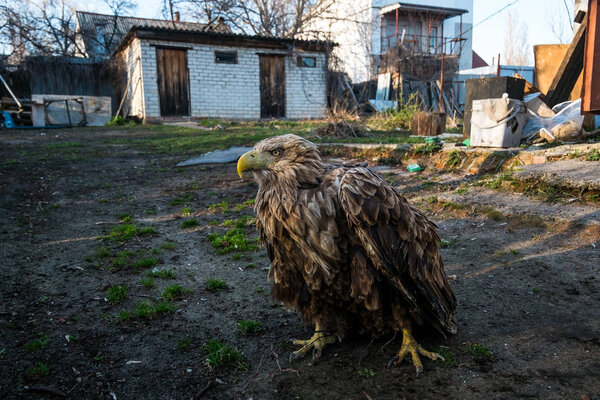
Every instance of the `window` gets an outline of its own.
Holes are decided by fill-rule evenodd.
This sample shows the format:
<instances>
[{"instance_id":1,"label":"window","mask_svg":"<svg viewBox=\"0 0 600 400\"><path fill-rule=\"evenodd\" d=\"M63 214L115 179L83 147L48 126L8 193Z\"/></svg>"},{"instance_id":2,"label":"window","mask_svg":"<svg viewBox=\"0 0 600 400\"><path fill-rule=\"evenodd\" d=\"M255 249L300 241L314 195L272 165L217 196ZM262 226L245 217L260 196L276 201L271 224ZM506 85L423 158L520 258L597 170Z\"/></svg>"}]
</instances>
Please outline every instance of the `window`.
<instances>
[{"instance_id":1,"label":"window","mask_svg":"<svg viewBox=\"0 0 600 400\"><path fill-rule=\"evenodd\" d=\"M237 64L237 52L227 52L215 51L215 63Z\"/></svg>"},{"instance_id":2,"label":"window","mask_svg":"<svg viewBox=\"0 0 600 400\"><path fill-rule=\"evenodd\" d=\"M316 67L316 57L312 57L298 56L297 59L297 65L300 67L307 67L312 68Z\"/></svg>"}]
</instances>

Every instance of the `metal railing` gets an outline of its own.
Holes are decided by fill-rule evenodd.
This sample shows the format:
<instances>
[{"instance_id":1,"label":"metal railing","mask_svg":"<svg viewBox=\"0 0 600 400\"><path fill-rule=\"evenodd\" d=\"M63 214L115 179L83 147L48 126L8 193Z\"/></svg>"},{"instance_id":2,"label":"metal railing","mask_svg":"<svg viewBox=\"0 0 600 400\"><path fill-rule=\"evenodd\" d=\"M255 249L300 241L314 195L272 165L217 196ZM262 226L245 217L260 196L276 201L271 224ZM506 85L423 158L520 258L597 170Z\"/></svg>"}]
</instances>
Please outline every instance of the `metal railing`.
<instances>
[{"instance_id":1,"label":"metal railing","mask_svg":"<svg viewBox=\"0 0 600 400\"><path fill-rule=\"evenodd\" d=\"M381 44L381 53L384 53L393 47L399 45L410 55L423 54L435 55L448 54L459 54L462 41L460 39L456 39L449 37L407 34L400 33L382 37Z\"/></svg>"}]
</instances>

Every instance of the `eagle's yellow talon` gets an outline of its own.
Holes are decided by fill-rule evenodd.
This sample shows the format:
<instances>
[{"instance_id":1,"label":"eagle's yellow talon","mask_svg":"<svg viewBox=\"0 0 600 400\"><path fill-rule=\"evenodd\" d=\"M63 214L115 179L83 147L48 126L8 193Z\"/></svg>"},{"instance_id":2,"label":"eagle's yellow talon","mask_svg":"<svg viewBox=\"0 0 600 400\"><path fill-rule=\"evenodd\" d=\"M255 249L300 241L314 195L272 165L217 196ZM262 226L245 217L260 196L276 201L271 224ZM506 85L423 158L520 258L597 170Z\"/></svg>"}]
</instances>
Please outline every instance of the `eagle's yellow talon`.
<instances>
[{"instance_id":1,"label":"eagle's yellow talon","mask_svg":"<svg viewBox=\"0 0 600 400\"><path fill-rule=\"evenodd\" d=\"M423 371L423 366L419 356L420 354L434 360L440 359L444 361L444 357L434 352L428 351L418 344L407 329L402 329L403 335L402 347L395 357L389 362L388 367L393 363L395 365L399 365L407 354L410 353L413 363L415 367L417 376Z\"/></svg>"},{"instance_id":2,"label":"eagle's yellow talon","mask_svg":"<svg viewBox=\"0 0 600 400\"><path fill-rule=\"evenodd\" d=\"M290 362L296 359L304 357L312 349L312 354L313 362L316 362L321 356L323 350L327 344L335 343L336 337L332 335L328 335L322 331L317 324L315 332L311 338L306 340L296 339L292 340L294 344L304 346L290 354Z\"/></svg>"}]
</instances>

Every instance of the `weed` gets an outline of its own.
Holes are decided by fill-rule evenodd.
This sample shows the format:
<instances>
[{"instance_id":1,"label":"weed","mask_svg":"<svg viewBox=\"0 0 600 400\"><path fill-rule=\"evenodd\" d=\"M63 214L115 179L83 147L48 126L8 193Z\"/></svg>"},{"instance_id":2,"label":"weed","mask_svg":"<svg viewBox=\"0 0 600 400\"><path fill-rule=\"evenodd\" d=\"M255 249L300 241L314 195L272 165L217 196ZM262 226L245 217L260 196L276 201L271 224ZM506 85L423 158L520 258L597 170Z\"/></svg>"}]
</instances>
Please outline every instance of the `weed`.
<instances>
[{"instance_id":1,"label":"weed","mask_svg":"<svg viewBox=\"0 0 600 400\"><path fill-rule=\"evenodd\" d=\"M266 292L265 289L259 286L255 290L254 288L254 293L263 294L267 293Z\"/></svg>"},{"instance_id":2,"label":"weed","mask_svg":"<svg viewBox=\"0 0 600 400\"><path fill-rule=\"evenodd\" d=\"M486 212L486 216L490 219L498 222L507 220L506 219L506 217L499 211L495 209L491 208L489 208Z\"/></svg>"},{"instance_id":3,"label":"weed","mask_svg":"<svg viewBox=\"0 0 600 400\"><path fill-rule=\"evenodd\" d=\"M371 369L369 368L365 368L361 370L358 373L360 376L368 378L373 377L375 376L375 372Z\"/></svg>"},{"instance_id":4,"label":"weed","mask_svg":"<svg viewBox=\"0 0 600 400\"><path fill-rule=\"evenodd\" d=\"M258 249L257 242L258 244L258 239L247 239L245 235L245 228L236 228L227 231L225 234L221 235L217 233L208 234L207 238L211 243L213 247L217 248L217 254L226 254L235 251L250 251Z\"/></svg>"},{"instance_id":5,"label":"weed","mask_svg":"<svg viewBox=\"0 0 600 400\"><path fill-rule=\"evenodd\" d=\"M416 155L429 155L434 153L442 149L442 145L434 143L430 143L430 144L421 145L414 148L413 153Z\"/></svg>"},{"instance_id":6,"label":"weed","mask_svg":"<svg viewBox=\"0 0 600 400\"><path fill-rule=\"evenodd\" d=\"M128 120L122 116L119 115L115 117L111 117L111 119L104 125L107 126L122 126L135 125L135 122L132 120Z\"/></svg>"},{"instance_id":7,"label":"weed","mask_svg":"<svg viewBox=\"0 0 600 400\"><path fill-rule=\"evenodd\" d=\"M136 225L130 224L125 224L123 225L118 225L113 228L107 237L108 240L114 241L123 242L131 240L134 236L138 234L138 229Z\"/></svg>"},{"instance_id":8,"label":"weed","mask_svg":"<svg viewBox=\"0 0 600 400\"><path fill-rule=\"evenodd\" d=\"M144 213L147 215L156 215L157 213L157 211L155 207L151 207L153 208L146 209Z\"/></svg>"},{"instance_id":9,"label":"weed","mask_svg":"<svg viewBox=\"0 0 600 400\"><path fill-rule=\"evenodd\" d=\"M192 346L192 339L190 338L185 338L187 339L179 340L177 344L177 348L181 350L186 350L191 348Z\"/></svg>"},{"instance_id":10,"label":"weed","mask_svg":"<svg viewBox=\"0 0 600 400\"><path fill-rule=\"evenodd\" d=\"M161 300L153 302L146 300L139 303L135 306L134 312L137 318L142 318L151 319L158 315L173 312L175 308L173 304L165 300Z\"/></svg>"},{"instance_id":11,"label":"weed","mask_svg":"<svg viewBox=\"0 0 600 400\"><path fill-rule=\"evenodd\" d=\"M247 368L243 354L238 350L234 348L230 345L218 339L214 339L207 342L203 347L203 351L207 352L206 362L211 369L227 366L232 366L237 369L245 370Z\"/></svg>"},{"instance_id":12,"label":"weed","mask_svg":"<svg viewBox=\"0 0 600 400\"><path fill-rule=\"evenodd\" d=\"M140 280L140 282L144 288L149 289L147 288L151 288L155 286L155 282L153 278L151 277L145 277Z\"/></svg>"},{"instance_id":13,"label":"weed","mask_svg":"<svg viewBox=\"0 0 600 400\"><path fill-rule=\"evenodd\" d=\"M27 370L27 373L33 376L40 377L49 375L51 370L52 370L52 366L46 363L42 362L36 362L33 367Z\"/></svg>"},{"instance_id":14,"label":"weed","mask_svg":"<svg viewBox=\"0 0 600 400\"><path fill-rule=\"evenodd\" d=\"M237 330L241 333L245 335L257 334L258 333L263 330L262 329L262 325L259 321L247 320L243 319L238 322L237 326Z\"/></svg>"},{"instance_id":15,"label":"weed","mask_svg":"<svg viewBox=\"0 0 600 400\"><path fill-rule=\"evenodd\" d=\"M245 269L251 269L256 267L257 266L253 263L250 263L246 265Z\"/></svg>"},{"instance_id":16,"label":"weed","mask_svg":"<svg viewBox=\"0 0 600 400\"><path fill-rule=\"evenodd\" d=\"M194 199L194 195L191 193L184 193L179 196L174 198L170 200L170 205L174 206L184 204L190 203Z\"/></svg>"},{"instance_id":17,"label":"weed","mask_svg":"<svg viewBox=\"0 0 600 400\"><path fill-rule=\"evenodd\" d=\"M139 230L138 236L144 236L154 234L156 233L156 231L154 227L150 226L151 227L145 227Z\"/></svg>"},{"instance_id":18,"label":"weed","mask_svg":"<svg viewBox=\"0 0 600 400\"><path fill-rule=\"evenodd\" d=\"M220 210L222 212L228 212L229 210L229 202L225 200L218 203L208 205L209 209L213 212L216 212Z\"/></svg>"},{"instance_id":19,"label":"weed","mask_svg":"<svg viewBox=\"0 0 600 400\"><path fill-rule=\"evenodd\" d=\"M467 187L461 186L455 190L456 193L460 195L465 195L467 193L468 189Z\"/></svg>"},{"instance_id":20,"label":"weed","mask_svg":"<svg viewBox=\"0 0 600 400\"><path fill-rule=\"evenodd\" d=\"M160 249L156 248L152 248L150 251L151 254L156 254L154 255L160 254Z\"/></svg>"},{"instance_id":21,"label":"weed","mask_svg":"<svg viewBox=\"0 0 600 400\"><path fill-rule=\"evenodd\" d=\"M107 290L107 297L108 301L112 304L116 304L119 303L124 300L127 294L127 289L125 286L121 285L117 285L115 286L110 286Z\"/></svg>"},{"instance_id":22,"label":"weed","mask_svg":"<svg viewBox=\"0 0 600 400\"><path fill-rule=\"evenodd\" d=\"M191 292L191 289L187 289L178 284L173 284L175 285L169 285L164 288L161 297L166 300L171 300L182 297L185 294Z\"/></svg>"},{"instance_id":23,"label":"weed","mask_svg":"<svg viewBox=\"0 0 600 400\"><path fill-rule=\"evenodd\" d=\"M512 173L508 171L500 174L495 178L487 183L487 186L492 189L498 189L502 186L502 182L506 181L510 181L513 180L512 177Z\"/></svg>"},{"instance_id":24,"label":"weed","mask_svg":"<svg viewBox=\"0 0 600 400\"><path fill-rule=\"evenodd\" d=\"M210 226L214 226L219 225L220 221L216 220L213 220L209 221L209 224Z\"/></svg>"},{"instance_id":25,"label":"weed","mask_svg":"<svg viewBox=\"0 0 600 400\"><path fill-rule=\"evenodd\" d=\"M136 271L153 267L157 265L159 261L155 258L144 258L139 260L138 260L131 265Z\"/></svg>"},{"instance_id":26,"label":"weed","mask_svg":"<svg viewBox=\"0 0 600 400\"><path fill-rule=\"evenodd\" d=\"M487 348L483 345L476 343L467 342L463 348L464 352L473 356L486 358L492 360L494 359L493 353Z\"/></svg>"},{"instance_id":27,"label":"weed","mask_svg":"<svg viewBox=\"0 0 600 400\"><path fill-rule=\"evenodd\" d=\"M600 161L600 152L598 149L594 148L587 154L586 159L588 161Z\"/></svg>"},{"instance_id":28,"label":"weed","mask_svg":"<svg viewBox=\"0 0 600 400\"><path fill-rule=\"evenodd\" d=\"M119 219L121 223L129 223L133 222L133 218L128 214L124 213L119 213L121 214L117 214L117 218Z\"/></svg>"},{"instance_id":29,"label":"weed","mask_svg":"<svg viewBox=\"0 0 600 400\"><path fill-rule=\"evenodd\" d=\"M443 365L447 367L457 367L459 364L458 360L455 357L448 347L440 346L439 346L433 350L436 353L442 356L444 360L438 359L437 361Z\"/></svg>"},{"instance_id":30,"label":"weed","mask_svg":"<svg viewBox=\"0 0 600 400\"><path fill-rule=\"evenodd\" d=\"M384 129L393 130L397 128L409 130L412 129L412 124L414 113L420 111L422 108L422 104L416 94L412 93L406 102L403 101L399 102L396 109L386 109L385 112L380 114L375 117L375 124Z\"/></svg>"},{"instance_id":31,"label":"weed","mask_svg":"<svg viewBox=\"0 0 600 400\"><path fill-rule=\"evenodd\" d=\"M449 247L457 242L445 239L442 238L440 241L440 246L444 248Z\"/></svg>"},{"instance_id":32,"label":"weed","mask_svg":"<svg viewBox=\"0 0 600 400\"><path fill-rule=\"evenodd\" d=\"M464 157L464 153L458 150L454 150L449 154L448 159L447 165L451 167L456 167L460 165Z\"/></svg>"},{"instance_id":33,"label":"weed","mask_svg":"<svg viewBox=\"0 0 600 400\"><path fill-rule=\"evenodd\" d=\"M180 226L182 228L180 229L185 229L198 226L200 225L200 222L196 219L190 219L183 221Z\"/></svg>"},{"instance_id":34,"label":"weed","mask_svg":"<svg viewBox=\"0 0 600 400\"><path fill-rule=\"evenodd\" d=\"M447 207L454 210L460 210L465 208L465 206L461 204L449 201L443 203L443 207Z\"/></svg>"},{"instance_id":35,"label":"weed","mask_svg":"<svg viewBox=\"0 0 600 400\"><path fill-rule=\"evenodd\" d=\"M533 293L539 293L540 289L536 287L532 289Z\"/></svg>"},{"instance_id":36,"label":"weed","mask_svg":"<svg viewBox=\"0 0 600 400\"><path fill-rule=\"evenodd\" d=\"M175 249L175 244L170 242L165 242L160 245L161 248L167 250L171 250Z\"/></svg>"},{"instance_id":37,"label":"weed","mask_svg":"<svg viewBox=\"0 0 600 400\"><path fill-rule=\"evenodd\" d=\"M190 216L194 211L191 207L187 206L180 210L180 213L184 216Z\"/></svg>"},{"instance_id":38,"label":"weed","mask_svg":"<svg viewBox=\"0 0 600 400\"><path fill-rule=\"evenodd\" d=\"M219 291L227 288L228 286L226 282L222 280L218 279L210 279L206 282L206 286L207 290L214 291Z\"/></svg>"},{"instance_id":39,"label":"weed","mask_svg":"<svg viewBox=\"0 0 600 400\"><path fill-rule=\"evenodd\" d=\"M240 211L244 209L245 208L253 206L255 203L255 199L251 199L244 202L235 206L235 210L238 211Z\"/></svg>"},{"instance_id":40,"label":"weed","mask_svg":"<svg viewBox=\"0 0 600 400\"><path fill-rule=\"evenodd\" d=\"M176 279L176 273L171 269L164 269L162 270L157 270L149 271L146 275L151 278Z\"/></svg>"},{"instance_id":41,"label":"weed","mask_svg":"<svg viewBox=\"0 0 600 400\"><path fill-rule=\"evenodd\" d=\"M123 322L128 321L131 319L131 314L130 312L126 310L123 310L117 314L117 318L119 322Z\"/></svg>"},{"instance_id":42,"label":"weed","mask_svg":"<svg viewBox=\"0 0 600 400\"><path fill-rule=\"evenodd\" d=\"M425 200L427 204L434 204L438 202L438 198L434 196L431 196L429 197Z\"/></svg>"},{"instance_id":43,"label":"weed","mask_svg":"<svg viewBox=\"0 0 600 400\"><path fill-rule=\"evenodd\" d=\"M517 250L511 249L510 251L511 255L514 255L515 256L520 254Z\"/></svg>"},{"instance_id":44,"label":"weed","mask_svg":"<svg viewBox=\"0 0 600 400\"><path fill-rule=\"evenodd\" d=\"M100 246L102 247L97 248L96 252L96 256L101 258L105 258L110 257L112 253L110 248L105 246Z\"/></svg>"},{"instance_id":45,"label":"weed","mask_svg":"<svg viewBox=\"0 0 600 400\"><path fill-rule=\"evenodd\" d=\"M25 348L31 352L36 352L42 349L49 342L49 338L46 334L40 333L37 339L30 341L25 344Z\"/></svg>"}]
</instances>

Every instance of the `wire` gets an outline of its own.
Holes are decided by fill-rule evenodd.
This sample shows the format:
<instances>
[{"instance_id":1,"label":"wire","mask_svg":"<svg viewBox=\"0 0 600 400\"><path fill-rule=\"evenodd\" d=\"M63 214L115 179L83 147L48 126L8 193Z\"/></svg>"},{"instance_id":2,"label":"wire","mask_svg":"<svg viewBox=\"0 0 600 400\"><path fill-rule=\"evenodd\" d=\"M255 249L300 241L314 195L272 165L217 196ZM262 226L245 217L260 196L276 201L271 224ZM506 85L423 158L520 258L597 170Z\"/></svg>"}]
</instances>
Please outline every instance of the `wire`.
<instances>
[{"instance_id":1,"label":"wire","mask_svg":"<svg viewBox=\"0 0 600 400\"><path fill-rule=\"evenodd\" d=\"M573 22L571 17L569 8L566 2L566 0L563 0L563 2L565 6L567 13L567 14L571 29L573 29Z\"/></svg>"},{"instance_id":2,"label":"wire","mask_svg":"<svg viewBox=\"0 0 600 400\"><path fill-rule=\"evenodd\" d=\"M472 26L468 29L462 32L463 35L468 32L472 30L476 27L480 25L484 22L488 20L498 14L504 10L520 1L521 0L514 0L514 1L508 4L490 15Z\"/></svg>"}]
</instances>

